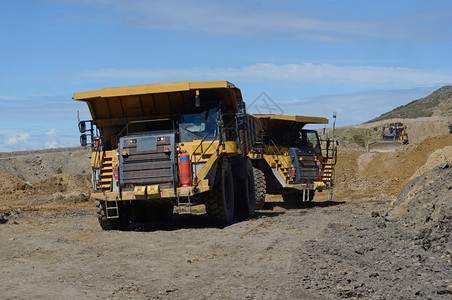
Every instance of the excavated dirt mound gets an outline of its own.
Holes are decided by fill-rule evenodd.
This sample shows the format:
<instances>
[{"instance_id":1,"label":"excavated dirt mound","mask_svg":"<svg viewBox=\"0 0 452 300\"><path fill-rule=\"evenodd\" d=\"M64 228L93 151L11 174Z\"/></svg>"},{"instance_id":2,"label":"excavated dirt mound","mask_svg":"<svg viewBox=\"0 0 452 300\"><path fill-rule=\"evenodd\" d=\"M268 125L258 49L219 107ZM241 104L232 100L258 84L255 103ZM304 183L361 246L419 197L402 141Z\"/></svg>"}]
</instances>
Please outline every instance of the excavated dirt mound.
<instances>
[{"instance_id":1,"label":"excavated dirt mound","mask_svg":"<svg viewBox=\"0 0 452 300\"><path fill-rule=\"evenodd\" d=\"M422 173L430 170L436 166L447 161L452 161L452 134L429 138L418 144L402 146L393 152L370 153L343 148L339 149L339 153L338 162L336 170L337 194L337 199L342 199L351 195L356 199L383 197L395 198L402 189L405 184L414 176L418 176Z\"/></svg>"},{"instance_id":2,"label":"excavated dirt mound","mask_svg":"<svg viewBox=\"0 0 452 300\"><path fill-rule=\"evenodd\" d=\"M0 173L6 173L14 176L24 181L34 183L47 178L54 174L66 173L72 175L82 175L91 173L90 166L91 150L80 147L70 148L53 149L34 151L23 151L7 153L0 153Z\"/></svg>"},{"instance_id":3,"label":"excavated dirt mound","mask_svg":"<svg viewBox=\"0 0 452 300\"><path fill-rule=\"evenodd\" d=\"M55 174L45 179L32 184L23 181L9 174L0 174L0 208L6 209L15 208L33 210L46 207L49 209L56 208L62 209L66 205L88 202L91 189L91 184L90 177L86 175Z\"/></svg>"},{"instance_id":4,"label":"excavated dirt mound","mask_svg":"<svg viewBox=\"0 0 452 300\"><path fill-rule=\"evenodd\" d=\"M69 148L53 149L34 151L25 151L6 153L0 153L0 209L19 208L23 210L50 209L71 209L74 204L88 203L91 190L90 172L90 159L91 153L90 149L79 148Z\"/></svg>"},{"instance_id":5,"label":"excavated dirt mound","mask_svg":"<svg viewBox=\"0 0 452 300\"><path fill-rule=\"evenodd\" d=\"M452 237L451 239L452 226L452 163L446 162L419 176L409 181L404 187L393 204L392 213L400 217L404 224L412 227L419 232L419 239L425 250L440 251L449 256L452 254Z\"/></svg>"}]
</instances>

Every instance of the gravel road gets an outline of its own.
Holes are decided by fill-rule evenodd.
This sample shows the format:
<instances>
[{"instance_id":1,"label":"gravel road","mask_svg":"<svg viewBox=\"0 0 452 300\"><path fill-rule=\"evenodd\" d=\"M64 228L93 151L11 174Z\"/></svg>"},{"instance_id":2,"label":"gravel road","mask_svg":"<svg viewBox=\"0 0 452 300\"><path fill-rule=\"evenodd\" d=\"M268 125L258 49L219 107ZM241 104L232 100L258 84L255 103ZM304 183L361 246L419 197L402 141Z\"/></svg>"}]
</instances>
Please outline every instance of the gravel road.
<instances>
[{"instance_id":1,"label":"gravel road","mask_svg":"<svg viewBox=\"0 0 452 300\"><path fill-rule=\"evenodd\" d=\"M259 212L257 218L221 228L210 225L204 215L179 215L167 222L132 224L129 231L102 231L92 211L83 208L64 211L9 211L6 215L8 222L0 225L0 252L2 256L0 263L0 293L3 299L27 298L42 299L58 298L75 299L334 299L342 298L359 299L450 299L452 295L452 269L450 253L425 250L417 232L401 223L397 217L388 214L390 200L378 199L364 202L355 200L339 202L316 201L308 206L290 209L278 196L268 196L267 209Z\"/></svg>"}]
</instances>

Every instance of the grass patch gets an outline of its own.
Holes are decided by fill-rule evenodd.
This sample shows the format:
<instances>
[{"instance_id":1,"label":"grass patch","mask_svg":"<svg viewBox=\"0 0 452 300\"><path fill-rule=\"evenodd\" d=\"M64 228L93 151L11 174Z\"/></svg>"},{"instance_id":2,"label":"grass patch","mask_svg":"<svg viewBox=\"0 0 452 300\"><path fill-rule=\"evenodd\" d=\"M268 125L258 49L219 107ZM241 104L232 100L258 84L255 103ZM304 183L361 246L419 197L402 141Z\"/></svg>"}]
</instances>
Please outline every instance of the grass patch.
<instances>
[{"instance_id":1,"label":"grass patch","mask_svg":"<svg viewBox=\"0 0 452 300\"><path fill-rule=\"evenodd\" d=\"M341 143L354 143L362 147L366 147L369 142L379 140L381 129L380 127L364 128L350 128L344 127L346 128L337 128L335 132L335 137L339 139Z\"/></svg>"}]
</instances>

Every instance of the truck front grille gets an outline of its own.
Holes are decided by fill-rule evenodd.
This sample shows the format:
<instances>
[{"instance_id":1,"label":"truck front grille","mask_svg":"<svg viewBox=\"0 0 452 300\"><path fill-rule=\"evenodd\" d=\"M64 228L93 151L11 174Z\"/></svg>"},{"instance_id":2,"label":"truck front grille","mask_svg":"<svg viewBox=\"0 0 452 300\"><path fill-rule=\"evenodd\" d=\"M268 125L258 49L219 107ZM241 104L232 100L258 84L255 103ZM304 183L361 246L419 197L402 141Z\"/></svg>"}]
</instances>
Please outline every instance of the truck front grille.
<instances>
[{"instance_id":1,"label":"truck front grille","mask_svg":"<svg viewBox=\"0 0 452 300\"><path fill-rule=\"evenodd\" d=\"M120 183L122 186L127 184L136 185L153 185L157 184L172 187L174 182L174 160L174 155L174 141L175 133L154 133L149 135L133 136L128 136L120 138Z\"/></svg>"}]
</instances>

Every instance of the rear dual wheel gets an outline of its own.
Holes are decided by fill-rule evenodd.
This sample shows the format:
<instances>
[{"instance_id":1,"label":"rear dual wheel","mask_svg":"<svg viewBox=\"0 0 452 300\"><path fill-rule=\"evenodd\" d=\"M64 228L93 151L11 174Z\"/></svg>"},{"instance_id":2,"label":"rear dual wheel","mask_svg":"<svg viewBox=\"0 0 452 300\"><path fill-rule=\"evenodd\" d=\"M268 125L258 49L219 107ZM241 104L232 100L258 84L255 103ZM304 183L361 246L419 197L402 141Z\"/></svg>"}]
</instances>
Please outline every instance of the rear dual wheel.
<instances>
[{"instance_id":1,"label":"rear dual wheel","mask_svg":"<svg viewBox=\"0 0 452 300\"><path fill-rule=\"evenodd\" d=\"M265 175L264 171L257 167L253 167L254 182L255 190L255 209L264 209L266 190L266 182Z\"/></svg>"}]
</instances>

